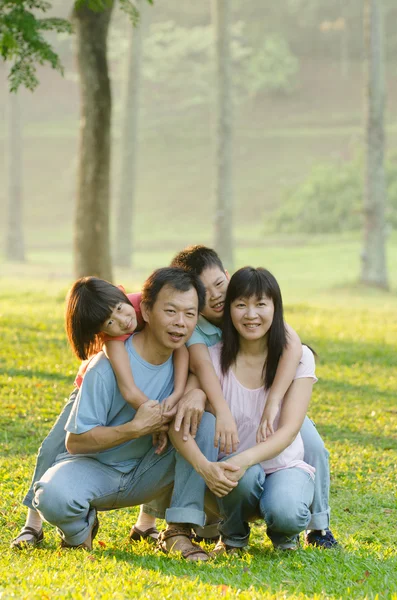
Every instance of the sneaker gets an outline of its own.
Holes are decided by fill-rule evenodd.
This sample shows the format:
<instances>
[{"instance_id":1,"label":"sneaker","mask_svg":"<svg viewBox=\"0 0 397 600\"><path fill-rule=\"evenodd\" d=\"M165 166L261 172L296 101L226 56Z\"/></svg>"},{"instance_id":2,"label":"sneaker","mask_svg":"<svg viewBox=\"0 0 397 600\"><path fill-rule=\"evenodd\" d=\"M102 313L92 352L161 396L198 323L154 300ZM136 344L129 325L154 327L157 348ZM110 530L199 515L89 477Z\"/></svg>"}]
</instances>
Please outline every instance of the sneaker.
<instances>
[{"instance_id":1,"label":"sneaker","mask_svg":"<svg viewBox=\"0 0 397 600\"><path fill-rule=\"evenodd\" d=\"M339 545L335 539L330 529L326 529L324 530L312 530L305 533L305 540L306 544L321 548L330 549L335 547Z\"/></svg>"}]
</instances>

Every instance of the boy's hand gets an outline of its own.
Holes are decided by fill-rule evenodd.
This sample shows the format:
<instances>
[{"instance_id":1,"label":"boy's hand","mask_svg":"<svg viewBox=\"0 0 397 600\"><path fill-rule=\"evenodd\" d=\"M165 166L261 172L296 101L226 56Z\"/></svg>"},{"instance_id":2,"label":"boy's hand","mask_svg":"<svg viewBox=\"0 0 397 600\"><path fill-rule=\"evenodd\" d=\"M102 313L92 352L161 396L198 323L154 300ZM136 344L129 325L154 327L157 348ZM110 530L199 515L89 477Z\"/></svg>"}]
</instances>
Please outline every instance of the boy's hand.
<instances>
[{"instance_id":1,"label":"boy's hand","mask_svg":"<svg viewBox=\"0 0 397 600\"><path fill-rule=\"evenodd\" d=\"M173 394L172 393L169 397L165 398L161 404L161 408L162 414L169 413L170 413L176 414L176 410L175 413L173 411L173 410L176 406L178 404L179 398Z\"/></svg>"},{"instance_id":2,"label":"boy's hand","mask_svg":"<svg viewBox=\"0 0 397 600\"><path fill-rule=\"evenodd\" d=\"M260 424L258 428L256 438L256 442L259 443L264 442L270 435L274 434L274 422L277 415L279 411L279 403L276 401L267 402L262 415Z\"/></svg>"},{"instance_id":3,"label":"boy's hand","mask_svg":"<svg viewBox=\"0 0 397 600\"><path fill-rule=\"evenodd\" d=\"M168 437L166 432L157 432L159 433L154 433L152 436L153 446L156 447L155 454L159 455L164 451L167 446L168 441Z\"/></svg>"},{"instance_id":4,"label":"boy's hand","mask_svg":"<svg viewBox=\"0 0 397 600\"><path fill-rule=\"evenodd\" d=\"M236 452L239 442L237 427L234 419L230 411L223 411L221 415L216 414L216 428L214 442L214 446L217 447L219 442L219 451L228 454Z\"/></svg>"}]
</instances>

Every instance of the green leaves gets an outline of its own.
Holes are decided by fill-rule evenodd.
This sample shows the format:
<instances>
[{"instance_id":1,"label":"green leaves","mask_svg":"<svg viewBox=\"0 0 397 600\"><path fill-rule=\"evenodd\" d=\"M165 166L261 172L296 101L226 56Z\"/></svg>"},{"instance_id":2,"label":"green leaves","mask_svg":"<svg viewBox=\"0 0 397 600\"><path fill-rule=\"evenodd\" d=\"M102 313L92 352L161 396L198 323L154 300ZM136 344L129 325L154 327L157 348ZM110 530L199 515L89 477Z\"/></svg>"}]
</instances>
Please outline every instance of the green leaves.
<instances>
[{"instance_id":1,"label":"green leaves","mask_svg":"<svg viewBox=\"0 0 397 600\"><path fill-rule=\"evenodd\" d=\"M54 68L62 73L62 66L58 56L43 36L43 32L65 32L70 33L72 29L71 25L66 19L52 18L37 18L32 11L45 13L52 5L48 2L37 0L0 0L0 53L4 60L8 60L13 63L9 73L10 91L16 91L22 85L33 91L39 83L36 74L36 68L38 64L42 65L49 63Z\"/></svg>"}]
</instances>

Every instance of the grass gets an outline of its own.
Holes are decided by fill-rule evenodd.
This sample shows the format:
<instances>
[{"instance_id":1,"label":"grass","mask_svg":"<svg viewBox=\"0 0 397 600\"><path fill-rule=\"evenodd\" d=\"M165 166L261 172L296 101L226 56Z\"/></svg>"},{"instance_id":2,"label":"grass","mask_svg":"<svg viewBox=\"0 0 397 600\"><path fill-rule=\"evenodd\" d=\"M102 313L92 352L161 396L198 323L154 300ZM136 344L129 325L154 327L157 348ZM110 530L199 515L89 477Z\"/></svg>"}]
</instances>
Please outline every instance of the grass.
<instances>
[{"instance_id":1,"label":"grass","mask_svg":"<svg viewBox=\"0 0 397 600\"><path fill-rule=\"evenodd\" d=\"M293 248L247 248L238 252L238 266L251 262L270 265L281 281L287 306L287 320L318 353L318 377L310 412L331 453L332 483L331 491L332 529L341 544L341 549L331 551L303 548L295 553L280 554L273 551L262 524L254 524L249 551L241 558L224 558L205 565L191 565L180 559L166 557L144 542L132 545L127 541L129 529L135 518L136 508L102 514L100 530L92 553L60 551L56 532L49 526L45 526L45 541L42 548L15 553L8 548L9 541L23 523L25 513L21 501L28 485L38 445L49 429L70 391L77 364L67 346L63 329L64 295L71 278L59 265L57 276L45 277L45 267L3 265L3 276L0 294L2 343L0 366L1 407L0 460L1 497L0 502L1 559L0 566L0 598L64 599L181 598L322 598L397 598L397 516L395 483L397 476L397 412L395 404L396 377L397 295L359 289L353 282L358 262L358 240L329 239L323 245L297 246ZM147 255L140 268L127 278L118 272L121 281L141 283L141 270L166 263L169 256L160 252ZM396 262L390 258L391 285L396 288Z\"/></svg>"}]
</instances>

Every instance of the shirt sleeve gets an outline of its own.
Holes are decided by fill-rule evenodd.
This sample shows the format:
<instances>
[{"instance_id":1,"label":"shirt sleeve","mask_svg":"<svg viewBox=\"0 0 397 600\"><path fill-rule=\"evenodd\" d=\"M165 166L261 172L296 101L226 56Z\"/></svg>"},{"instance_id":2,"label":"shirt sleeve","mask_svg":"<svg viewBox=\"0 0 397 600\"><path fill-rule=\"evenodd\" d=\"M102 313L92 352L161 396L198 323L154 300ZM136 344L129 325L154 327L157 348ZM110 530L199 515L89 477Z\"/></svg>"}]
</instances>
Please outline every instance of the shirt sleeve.
<instances>
[{"instance_id":1,"label":"shirt sleeve","mask_svg":"<svg viewBox=\"0 0 397 600\"><path fill-rule=\"evenodd\" d=\"M318 380L315 373L315 361L313 353L307 346L303 345L302 348L302 357L299 363L294 379L305 378L312 378L315 384Z\"/></svg>"},{"instance_id":2,"label":"shirt sleeve","mask_svg":"<svg viewBox=\"0 0 397 600\"><path fill-rule=\"evenodd\" d=\"M82 385L77 396L70 415L65 427L66 431L77 434L84 433L98 426L104 426L107 424L108 414L111 406L112 396L103 379L96 369L91 369L86 372Z\"/></svg>"},{"instance_id":3,"label":"shirt sleeve","mask_svg":"<svg viewBox=\"0 0 397 600\"><path fill-rule=\"evenodd\" d=\"M198 344L203 344L207 346L208 346L208 342L206 338L203 333L201 333L199 329L195 328L192 335L186 343L186 345L188 348L193 345Z\"/></svg>"}]
</instances>

